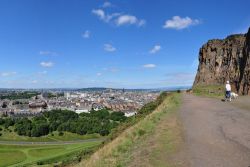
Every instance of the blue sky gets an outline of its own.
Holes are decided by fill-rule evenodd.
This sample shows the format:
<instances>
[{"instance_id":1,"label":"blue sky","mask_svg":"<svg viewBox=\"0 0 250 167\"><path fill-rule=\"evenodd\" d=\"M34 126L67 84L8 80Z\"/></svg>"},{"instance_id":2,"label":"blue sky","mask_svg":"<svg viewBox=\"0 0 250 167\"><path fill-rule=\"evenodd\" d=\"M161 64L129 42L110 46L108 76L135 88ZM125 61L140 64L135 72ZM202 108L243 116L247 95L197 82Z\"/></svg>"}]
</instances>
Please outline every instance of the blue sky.
<instances>
[{"instance_id":1,"label":"blue sky","mask_svg":"<svg viewBox=\"0 0 250 167\"><path fill-rule=\"evenodd\" d=\"M223 38L232 33L245 33L250 25L250 0L194 0L184 1L176 0L172 1L162 0L113 0L107 1L95 0L0 0L0 87L5 88L67 88L96 87L135 88L153 88L192 85L197 68L198 55L199 49L207 40L215 38Z\"/></svg>"}]
</instances>

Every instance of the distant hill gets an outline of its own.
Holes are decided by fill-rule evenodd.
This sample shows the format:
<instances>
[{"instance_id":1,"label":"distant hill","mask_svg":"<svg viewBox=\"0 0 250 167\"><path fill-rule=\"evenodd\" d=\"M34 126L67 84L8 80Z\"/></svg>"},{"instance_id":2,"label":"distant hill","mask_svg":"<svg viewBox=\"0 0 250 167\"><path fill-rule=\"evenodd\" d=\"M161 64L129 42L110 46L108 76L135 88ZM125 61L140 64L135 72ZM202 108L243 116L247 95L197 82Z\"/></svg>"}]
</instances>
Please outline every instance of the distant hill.
<instances>
[{"instance_id":1,"label":"distant hill","mask_svg":"<svg viewBox=\"0 0 250 167\"><path fill-rule=\"evenodd\" d=\"M193 86L204 85L223 85L228 80L230 81L233 90L241 94L250 94L250 27L246 34L241 34L231 35L224 39L218 39L210 40L205 44L201 48L199 52L199 65L196 77Z\"/></svg>"}]
</instances>

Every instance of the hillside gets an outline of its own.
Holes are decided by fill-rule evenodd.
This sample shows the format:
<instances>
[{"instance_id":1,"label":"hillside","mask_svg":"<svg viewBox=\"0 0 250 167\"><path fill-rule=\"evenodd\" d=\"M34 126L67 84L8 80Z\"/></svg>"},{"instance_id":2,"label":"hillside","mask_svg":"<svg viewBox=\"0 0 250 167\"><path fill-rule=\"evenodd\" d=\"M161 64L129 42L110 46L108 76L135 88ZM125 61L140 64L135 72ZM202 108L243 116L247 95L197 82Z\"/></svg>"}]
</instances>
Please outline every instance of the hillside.
<instances>
[{"instance_id":1,"label":"hillside","mask_svg":"<svg viewBox=\"0 0 250 167\"><path fill-rule=\"evenodd\" d=\"M226 80L230 81L233 90L241 94L250 94L250 27L248 33L244 34L231 35L224 39L218 39L210 40L205 44L201 48L199 52L199 65L196 77L193 86L207 85L221 85L225 84Z\"/></svg>"},{"instance_id":2,"label":"hillside","mask_svg":"<svg viewBox=\"0 0 250 167\"><path fill-rule=\"evenodd\" d=\"M180 144L182 141L181 134L181 130L178 117L177 110L180 104L180 98L181 94L176 93L166 97L162 104L158 108L134 125L130 127L123 132L116 138L110 142L105 145L91 156L78 164L74 167L112 167L131 166L129 167L138 166L158 166L175 165L173 160L171 158L174 153L179 149Z\"/></svg>"}]
</instances>

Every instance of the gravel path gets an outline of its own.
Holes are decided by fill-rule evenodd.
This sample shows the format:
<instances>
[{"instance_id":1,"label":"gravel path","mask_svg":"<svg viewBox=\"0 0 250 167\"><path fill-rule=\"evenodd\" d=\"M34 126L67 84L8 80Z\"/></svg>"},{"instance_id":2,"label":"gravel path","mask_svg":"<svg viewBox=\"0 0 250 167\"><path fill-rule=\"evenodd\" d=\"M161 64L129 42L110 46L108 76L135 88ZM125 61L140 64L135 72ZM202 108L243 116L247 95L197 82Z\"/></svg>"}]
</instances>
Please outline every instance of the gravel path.
<instances>
[{"instance_id":1,"label":"gravel path","mask_svg":"<svg viewBox=\"0 0 250 167\"><path fill-rule=\"evenodd\" d=\"M183 102L180 111L181 120L183 125L184 133L184 147L178 161L185 167L189 166L192 167L250 167L250 110L240 108L236 105L233 104L238 102L237 101L231 104L229 102L225 102L215 99L198 97L188 94L183 94ZM239 104L242 101L238 98Z\"/></svg>"}]
</instances>

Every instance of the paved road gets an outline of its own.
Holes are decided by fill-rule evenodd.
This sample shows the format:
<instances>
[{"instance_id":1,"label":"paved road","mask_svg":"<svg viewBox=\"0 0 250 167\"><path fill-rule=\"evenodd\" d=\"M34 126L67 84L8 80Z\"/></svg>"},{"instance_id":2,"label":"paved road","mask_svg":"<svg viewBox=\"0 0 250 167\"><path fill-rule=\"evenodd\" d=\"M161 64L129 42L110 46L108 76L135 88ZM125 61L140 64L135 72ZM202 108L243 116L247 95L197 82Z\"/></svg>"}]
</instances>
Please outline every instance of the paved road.
<instances>
[{"instance_id":1,"label":"paved road","mask_svg":"<svg viewBox=\"0 0 250 167\"><path fill-rule=\"evenodd\" d=\"M179 159L180 164L185 167L250 167L250 110L246 110L234 105L215 99L199 97L187 94L183 94L183 104L180 109L180 114L184 130L184 147Z\"/></svg>"},{"instance_id":2,"label":"paved road","mask_svg":"<svg viewBox=\"0 0 250 167\"><path fill-rule=\"evenodd\" d=\"M89 139L81 140L67 141L63 141L47 142L33 142L17 141L0 141L0 144L11 145L60 145L71 144L75 144L89 142L100 141L104 141L104 138L98 138L94 139Z\"/></svg>"}]
</instances>

